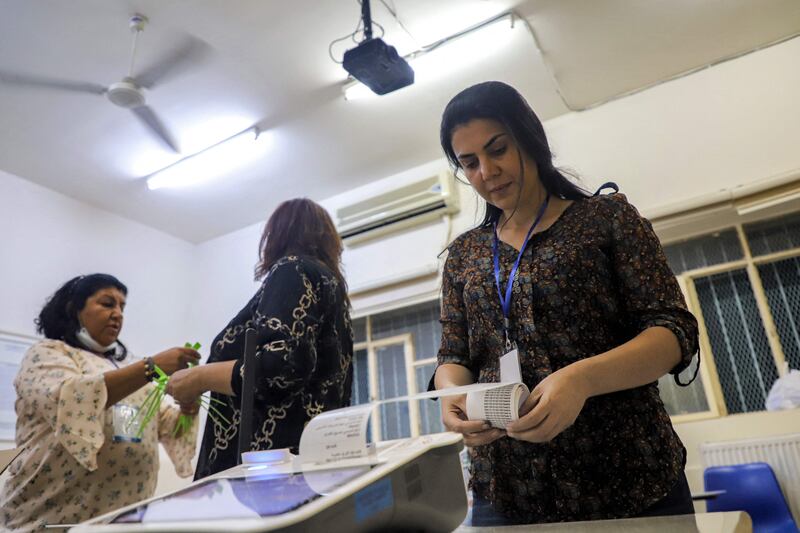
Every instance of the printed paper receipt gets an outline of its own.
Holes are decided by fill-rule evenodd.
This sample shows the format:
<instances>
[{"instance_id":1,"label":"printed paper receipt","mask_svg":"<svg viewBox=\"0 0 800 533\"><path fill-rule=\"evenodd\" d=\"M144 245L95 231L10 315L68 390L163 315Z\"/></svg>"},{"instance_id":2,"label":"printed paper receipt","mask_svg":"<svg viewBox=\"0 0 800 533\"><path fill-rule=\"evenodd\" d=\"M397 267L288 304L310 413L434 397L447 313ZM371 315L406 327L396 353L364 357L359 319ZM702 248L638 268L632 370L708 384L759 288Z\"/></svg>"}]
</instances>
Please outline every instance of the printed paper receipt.
<instances>
[{"instance_id":1,"label":"printed paper receipt","mask_svg":"<svg viewBox=\"0 0 800 533\"><path fill-rule=\"evenodd\" d=\"M519 418L519 409L529 393L528 388L522 383L501 383L476 384L433 391L410 396L399 397L325 412L313 418L307 425L302 434L299 447L300 459L303 463L322 464L345 460L362 459L364 463L370 462L370 450L367 440L367 426L372 410L382 404L396 402L467 394L467 417L472 420L488 420L494 427L505 428L506 424Z\"/></svg>"},{"instance_id":2,"label":"printed paper receipt","mask_svg":"<svg viewBox=\"0 0 800 533\"><path fill-rule=\"evenodd\" d=\"M301 435L300 450L300 457L303 462L314 463L326 463L356 458L367 457L367 425L373 404L364 404L346 408L325 412L318 415L309 422Z\"/></svg>"}]
</instances>

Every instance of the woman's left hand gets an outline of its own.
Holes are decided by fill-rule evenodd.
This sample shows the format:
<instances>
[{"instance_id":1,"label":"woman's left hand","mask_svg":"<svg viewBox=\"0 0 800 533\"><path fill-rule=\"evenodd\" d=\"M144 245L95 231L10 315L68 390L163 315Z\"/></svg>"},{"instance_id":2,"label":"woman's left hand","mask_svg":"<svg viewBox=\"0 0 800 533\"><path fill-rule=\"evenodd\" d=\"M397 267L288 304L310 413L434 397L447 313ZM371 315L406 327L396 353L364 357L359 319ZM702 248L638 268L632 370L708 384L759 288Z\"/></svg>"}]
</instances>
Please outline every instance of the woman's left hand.
<instances>
[{"instance_id":1,"label":"woman's left hand","mask_svg":"<svg viewBox=\"0 0 800 533\"><path fill-rule=\"evenodd\" d=\"M550 441L574 423L588 397L587 389L583 377L577 372L575 368L565 367L546 377L536 386L524 403L520 411L521 415L519 419L509 424L506 428L507 435L512 438L537 443Z\"/></svg>"},{"instance_id":2,"label":"woman's left hand","mask_svg":"<svg viewBox=\"0 0 800 533\"><path fill-rule=\"evenodd\" d=\"M202 367L195 367L176 371L171 375L166 387L166 393L172 396L181 406L195 403L198 397L203 394L206 390L202 381Z\"/></svg>"}]
</instances>

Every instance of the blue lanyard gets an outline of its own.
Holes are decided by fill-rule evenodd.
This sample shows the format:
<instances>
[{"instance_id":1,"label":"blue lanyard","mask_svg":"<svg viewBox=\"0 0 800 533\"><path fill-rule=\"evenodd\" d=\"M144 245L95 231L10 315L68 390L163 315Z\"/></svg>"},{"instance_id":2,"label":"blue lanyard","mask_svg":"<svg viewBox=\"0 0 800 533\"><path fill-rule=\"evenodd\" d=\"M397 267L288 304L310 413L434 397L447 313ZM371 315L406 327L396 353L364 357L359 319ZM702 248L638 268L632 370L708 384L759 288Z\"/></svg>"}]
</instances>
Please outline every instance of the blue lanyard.
<instances>
[{"instance_id":1,"label":"blue lanyard","mask_svg":"<svg viewBox=\"0 0 800 533\"><path fill-rule=\"evenodd\" d=\"M497 235L497 223L494 224L493 255L495 280L504 318L504 329L506 348L510 352L511 346L508 333L510 325L509 320L511 305L511 299L513 286L521 260L530 238L542 218L549 203L550 195L548 193L538 212L537 216L527 233L517 258L510 272L505 292L505 298L501 288L499 258L499 239Z\"/></svg>"}]
</instances>

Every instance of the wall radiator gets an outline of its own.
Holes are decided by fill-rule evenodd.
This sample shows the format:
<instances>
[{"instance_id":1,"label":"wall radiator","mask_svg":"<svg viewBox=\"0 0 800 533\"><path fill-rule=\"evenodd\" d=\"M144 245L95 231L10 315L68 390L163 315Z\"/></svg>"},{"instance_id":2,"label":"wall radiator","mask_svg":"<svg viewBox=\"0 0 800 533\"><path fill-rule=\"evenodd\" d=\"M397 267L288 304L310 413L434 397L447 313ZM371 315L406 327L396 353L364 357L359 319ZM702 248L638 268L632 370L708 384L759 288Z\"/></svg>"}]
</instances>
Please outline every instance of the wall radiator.
<instances>
[{"instance_id":1,"label":"wall radiator","mask_svg":"<svg viewBox=\"0 0 800 533\"><path fill-rule=\"evenodd\" d=\"M712 443L704 443L700 445L700 450L704 467L760 462L768 463L774 471L794 518L796 523L800 524L800 433L774 437Z\"/></svg>"}]
</instances>

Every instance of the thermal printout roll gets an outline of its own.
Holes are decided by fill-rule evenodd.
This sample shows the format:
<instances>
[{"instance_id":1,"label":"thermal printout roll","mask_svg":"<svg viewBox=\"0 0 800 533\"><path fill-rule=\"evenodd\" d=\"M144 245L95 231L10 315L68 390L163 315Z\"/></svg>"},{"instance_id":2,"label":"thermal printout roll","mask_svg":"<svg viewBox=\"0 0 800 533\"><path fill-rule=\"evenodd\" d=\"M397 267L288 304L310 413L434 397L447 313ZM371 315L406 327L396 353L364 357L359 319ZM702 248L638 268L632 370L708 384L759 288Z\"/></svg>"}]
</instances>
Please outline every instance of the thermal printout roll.
<instances>
[{"instance_id":1,"label":"thermal printout roll","mask_svg":"<svg viewBox=\"0 0 800 533\"><path fill-rule=\"evenodd\" d=\"M486 420L495 428L505 429L506 425L519 419L519 410L529 394L527 387L522 383L508 383L492 389L477 391L468 393L466 399L466 408L468 420Z\"/></svg>"}]
</instances>

